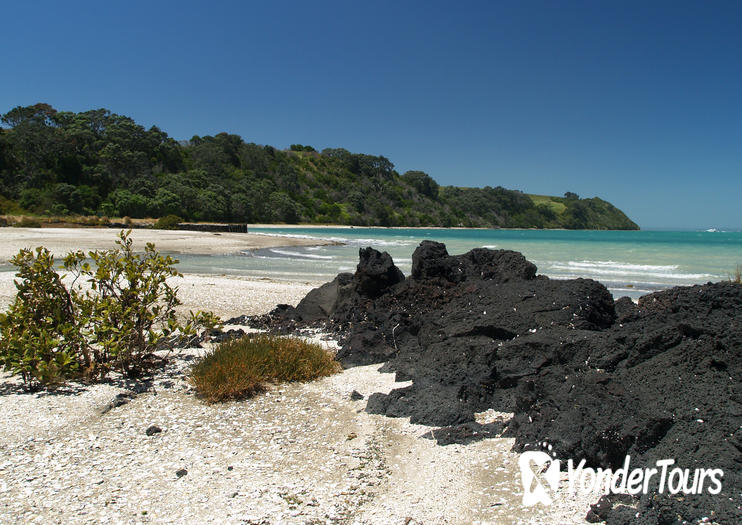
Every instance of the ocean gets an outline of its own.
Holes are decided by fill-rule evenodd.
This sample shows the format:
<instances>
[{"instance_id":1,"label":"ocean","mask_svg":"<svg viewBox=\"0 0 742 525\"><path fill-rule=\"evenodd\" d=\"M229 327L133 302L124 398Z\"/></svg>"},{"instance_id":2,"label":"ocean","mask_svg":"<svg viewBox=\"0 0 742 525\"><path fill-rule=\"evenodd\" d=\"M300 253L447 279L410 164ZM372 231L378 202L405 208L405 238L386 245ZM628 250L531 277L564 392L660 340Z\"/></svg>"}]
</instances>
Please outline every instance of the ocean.
<instances>
[{"instance_id":1,"label":"ocean","mask_svg":"<svg viewBox=\"0 0 742 525\"><path fill-rule=\"evenodd\" d=\"M180 256L180 270L187 272L246 275L295 281L329 281L339 272L353 272L357 263L359 248L369 246L390 253L398 267L406 274L410 273L412 252L422 240L429 239L445 243L450 254L459 254L476 247L517 250L538 266L538 272L556 279L591 278L602 282L616 297L627 296L635 299L645 294L679 285L688 285L728 279L742 261L742 232L672 231L574 231L550 230L416 229L358 228L304 228L251 228L250 232L276 236L295 236L333 240L343 244L333 246L275 248L246 252L240 256Z\"/></svg>"}]
</instances>

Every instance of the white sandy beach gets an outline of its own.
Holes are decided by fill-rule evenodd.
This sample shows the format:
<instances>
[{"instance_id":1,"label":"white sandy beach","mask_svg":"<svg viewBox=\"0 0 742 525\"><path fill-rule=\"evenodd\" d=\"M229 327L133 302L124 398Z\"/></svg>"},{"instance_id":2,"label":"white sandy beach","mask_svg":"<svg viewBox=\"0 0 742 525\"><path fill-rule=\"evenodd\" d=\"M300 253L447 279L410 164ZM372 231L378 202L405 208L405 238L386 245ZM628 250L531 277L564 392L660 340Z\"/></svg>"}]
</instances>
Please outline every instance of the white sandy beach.
<instances>
[{"instance_id":1,"label":"white sandy beach","mask_svg":"<svg viewBox=\"0 0 742 525\"><path fill-rule=\"evenodd\" d=\"M210 310L224 319L245 314L255 314L268 312L280 302L296 304L309 290L322 283L311 281L290 283L262 278L254 279L247 277L186 274L183 279L171 279L169 283L179 287L179 296L184 303L177 310L186 313L190 310ZM147 242L155 243L157 249L163 253L180 254L184 253L212 255L236 253L241 251L281 246L303 246L324 244L323 241L302 238L274 237L256 234L220 233L139 229L133 231L134 248L142 250ZM59 259L72 250L100 250L112 248L120 230L95 228L0 228L0 262L6 262L22 248L46 247ZM5 310L16 294L13 271L2 271L0 275L0 310Z\"/></svg>"},{"instance_id":2,"label":"white sandy beach","mask_svg":"<svg viewBox=\"0 0 742 525\"><path fill-rule=\"evenodd\" d=\"M242 251L280 246L310 246L333 243L316 239L277 237L247 233L230 233L137 229L132 234L136 248L144 249L146 243L154 243L159 251L164 253L177 254L181 253L211 255L230 254ZM6 228L0 228L0 262L7 261L22 248L35 248L42 245L51 251L56 257L60 257L72 250L100 250L113 248L120 230L111 228Z\"/></svg>"},{"instance_id":3,"label":"white sandy beach","mask_svg":"<svg viewBox=\"0 0 742 525\"><path fill-rule=\"evenodd\" d=\"M119 380L92 386L76 385L54 394L23 392L17 379L1 374L0 382L0 523L356 523L361 524L462 523L582 523L592 498L557 497L552 507L523 508L518 459L508 438L489 439L468 445L439 446L427 436L432 428L364 412L366 400L350 401L353 389L366 396L403 385L394 383L394 375L378 373L379 365L354 368L313 383L281 385L250 400L208 406L198 399L186 380L189 365L204 349L182 351L147 386ZM296 304L317 282L286 283L238 277L186 275L180 285L183 309L211 309L224 318L240 315L266 313L278 303ZM11 271L0 273L0 309L6 308L14 293ZM68 249L72 241L47 230L49 237L25 235L47 246L55 242ZM131 394L129 402L114 407L117 394ZM482 416L484 421L509 416L493 412ZM155 424L163 431L148 437L145 430ZM216 250L216 244L201 240L200 249ZM87 242L101 243L100 229ZM175 476L179 469L187 469L187 475Z\"/></svg>"}]
</instances>

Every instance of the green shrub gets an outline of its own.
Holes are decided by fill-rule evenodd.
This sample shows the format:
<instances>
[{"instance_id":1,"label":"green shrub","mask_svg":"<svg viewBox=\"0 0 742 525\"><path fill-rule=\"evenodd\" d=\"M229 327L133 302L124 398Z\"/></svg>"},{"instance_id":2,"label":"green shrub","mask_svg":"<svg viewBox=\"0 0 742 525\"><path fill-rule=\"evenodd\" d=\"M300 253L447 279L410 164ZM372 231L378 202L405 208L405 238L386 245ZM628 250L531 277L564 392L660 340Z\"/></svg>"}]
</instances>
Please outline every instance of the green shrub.
<instances>
[{"instance_id":1,"label":"green shrub","mask_svg":"<svg viewBox=\"0 0 742 525\"><path fill-rule=\"evenodd\" d=\"M267 382L308 381L333 374L341 369L340 365L323 347L296 338L265 335L256 335L219 344L194 365L191 372L190 380L202 397L209 402L216 402L230 399L241 399L263 391Z\"/></svg>"},{"instance_id":2,"label":"green shrub","mask_svg":"<svg viewBox=\"0 0 742 525\"><path fill-rule=\"evenodd\" d=\"M177 289L168 285L167 278L183 276L174 268L177 261L168 256L161 256L151 243L147 244L144 254L134 254L130 232L121 231L114 250L88 252L95 266L89 264L83 251L73 252L65 256L64 267L73 277L72 284L67 288L54 267L53 258L45 248L38 248L35 255L29 250L23 250L11 260L19 269L18 294L7 313L0 315L0 363L14 374L21 374L27 387L55 384L72 377L103 378L114 368L130 378L143 373L153 352L170 336L193 336L199 328L210 328L219 323L212 313L194 312L183 324L176 319L175 307L182 303L177 299ZM84 291L76 284L81 278L90 282L90 289Z\"/></svg>"},{"instance_id":3,"label":"green shrub","mask_svg":"<svg viewBox=\"0 0 742 525\"><path fill-rule=\"evenodd\" d=\"M155 222L154 227L156 229L174 230L177 229L179 223L183 222L182 218L176 215L171 214L160 218Z\"/></svg>"},{"instance_id":4,"label":"green shrub","mask_svg":"<svg viewBox=\"0 0 742 525\"><path fill-rule=\"evenodd\" d=\"M54 268L54 259L47 249L39 247L35 253L25 248L10 260L18 269L17 277L21 278L20 282L16 281L17 295L6 314L0 314L0 362L5 369L22 376L25 384L30 386L35 383L50 384L60 383L78 371L80 365L90 365L89 353L72 297Z\"/></svg>"}]
</instances>

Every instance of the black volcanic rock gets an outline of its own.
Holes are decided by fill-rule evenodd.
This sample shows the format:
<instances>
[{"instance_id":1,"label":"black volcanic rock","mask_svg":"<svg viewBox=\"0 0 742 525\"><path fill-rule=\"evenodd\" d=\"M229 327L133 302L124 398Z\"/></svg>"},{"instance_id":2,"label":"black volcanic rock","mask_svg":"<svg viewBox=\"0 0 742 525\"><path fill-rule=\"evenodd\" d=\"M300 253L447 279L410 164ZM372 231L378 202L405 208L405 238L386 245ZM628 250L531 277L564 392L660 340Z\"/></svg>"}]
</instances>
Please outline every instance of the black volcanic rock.
<instances>
[{"instance_id":1,"label":"black volcanic rock","mask_svg":"<svg viewBox=\"0 0 742 525\"><path fill-rule=\"evenodd\" d=\"M589 279L553 280L536 275L536 267L516 251L477 249L462 255L448 255L445 245L425 240L414 253L411 277L403 279L388 255L369 249L361 250L361 261L355 274L341 274L332 282L310 292L297 308L276 309L260 326L283 329L322 324L342 336L338 358L345 367L384 362L383 371L394 372L399 380L413 383L388 394L372 393L365 410L393 417L410 417L412 422L444 427L433 436L441 443L468 442L497 434L501 428L481 428L474 423L474 414L489 408L516 413L505 434L516 438L516 449L525 450L530 444L548 441L561 459L585 460L590 467L618 468L629 454L634 466L652 468L659 459L673 458L681 468L721 468L724 472L722 493L681 497L654 492L627 502L625 498L606 498L592 510L591 519L604 519L611 524L693 522L708 516L718 523L742 523L742 321L742 286L728 283L676 288L642 297L638 305L625 297L615 302L604 285Z\"/></svg>"},{"instance_id":2,"label":"black volcanic rock","mask_svg":"<svg viewBox=\"0 0 742 525\"><path fill-rule=\"evenodd\" d=\"M679 498L654 494L640 496L640 523L674 522L678 515L689 521L699 520L714 510L718 523L737 523L742 517L740 491L742 487L742 364L742 327L738 317L742 307L742 287L728 282L700 286L680 287L642 297L629 317L621 307L621 322L583 342L568 362L548 368L518 384L516 398L517 411L507 433L517 438L517 449L534 439L548 441L563 458L586 459L590 465L617 468L628 454L637 466L653 467L657 460L671 458L682 468L723 468L723 492L716 496L707 494ZM609 523L625 523L622 511L607 513Z\"/></svg>"},{"instance_id":3,"label":"black volcanic rock","mask_svg":"<svg viewBox=\"0 0 742 525\"><path fill-rule=\"evenodd\" d=\"M502 283L514 280L529 280L535 277L537 268L520 253L508 250L474 249L464 255L456 256L449 255L444 244L438 242L425 240L416 249L412 256L412 278L418 281L441 279L454 283L475 279L492 280Z\"/></svg>"},{"instance_id":4,"label":"black volcanic rock","mask_svg":"<svg viewBox=\"0 0 742 525\"><path fill-rule=\"evenodd\" d=\"M385 252L380 252L371 248L361 248L358 252L360 261L353 277L356 285L356 290L361 296L373 298L378 297L391 287L398 283L404 282L404 274L395 266L391 256Z\"/></svg>"},{"instance_id":5,"label":"black volcanic rock","mask_svg":"<svg viewBox=\"0 0 742 525\"><path fill-rule=\"evenodd\" d=\"M404 281L404 275L394 264L391 257L387 252L382 253L370 247L359 249L360 260L355 274L341 273L332 281L310 291L295 308L286 305L282 305L270 314L279 321L286 320L300 321L304 323L311 323L335 318L337 310L342 307L347 309L367 299L374 299L387 292L389 288ZM265 321L270 325L271 321Z\"/></svg>"},{"instance_id":6,"label":"black volcanic rock","mask_svg":"<svg viewBox=\"0 0 742 525\"><path fill-rule=\"evenodd\" d=\"M424 240L414 251L412 257L412 262L411 277L416 280L421 281L428 279L438 278L442 277L448 279L451 272L449 263L450 257L444 244L439 242Z\"/></svg>"},{"instance_id":7,"label":"black volcanic rock","mask_svg":"<svg viewBox=\"0 0 742 525\"><path fill-rule=\"evenodd\" d=\"M305 296L291 313L296 315L300 319L306 322L310 322L329 318L334 314L339 302L349 299L355 291L355 282L351 273L341 273L332 281L312 290Z\"/></svg>"},{"instance_id":8,"label":"black volcanic rock","mask_svg":"<svg viewBox=\"0 0 742 525\"><path fill-rule=\"evenodd\" d=\"M405 279L404 275L394 264L390 255L385 252L380 252L372 248L368 247L359 249L360 260L354 278L356 285L356 291L362 296L371 298L375 298L379 296L392 286L401 282Z\"/></svg>"}]
</instances>

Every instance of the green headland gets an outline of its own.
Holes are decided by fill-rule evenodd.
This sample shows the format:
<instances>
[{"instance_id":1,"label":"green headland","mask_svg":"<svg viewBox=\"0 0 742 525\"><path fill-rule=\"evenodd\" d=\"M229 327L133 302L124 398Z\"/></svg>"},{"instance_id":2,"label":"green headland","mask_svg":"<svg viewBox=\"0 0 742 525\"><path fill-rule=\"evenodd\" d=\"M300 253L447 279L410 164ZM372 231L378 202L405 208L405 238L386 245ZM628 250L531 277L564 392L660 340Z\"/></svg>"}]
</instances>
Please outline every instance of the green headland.
<instances>
[{"instance_id":1,"label":"green headland","mask_svg":"<svg viewBox=\"0 0 742 525\"><path fill-rule=\"evenodd\" d=\"M3 115L0 136L0 214L27 214L43 216L162 217L173 214L189 221L331 224L372 226L606 229L638 229L637 225L615 206L599 197L583 198L569 191L562 196L533 195L500 187L470 188L440 185L424 171L397 172L392 162L384 156L354 153L342 148L330 148L319 151L310 146L295 144L286 150L246 142L238 135L223 133L178 142L156 126L147 129L130 118L101 109L77 113L60 111L42 103L31 106L14 108Z\"/></svg>"}]
</instances>

